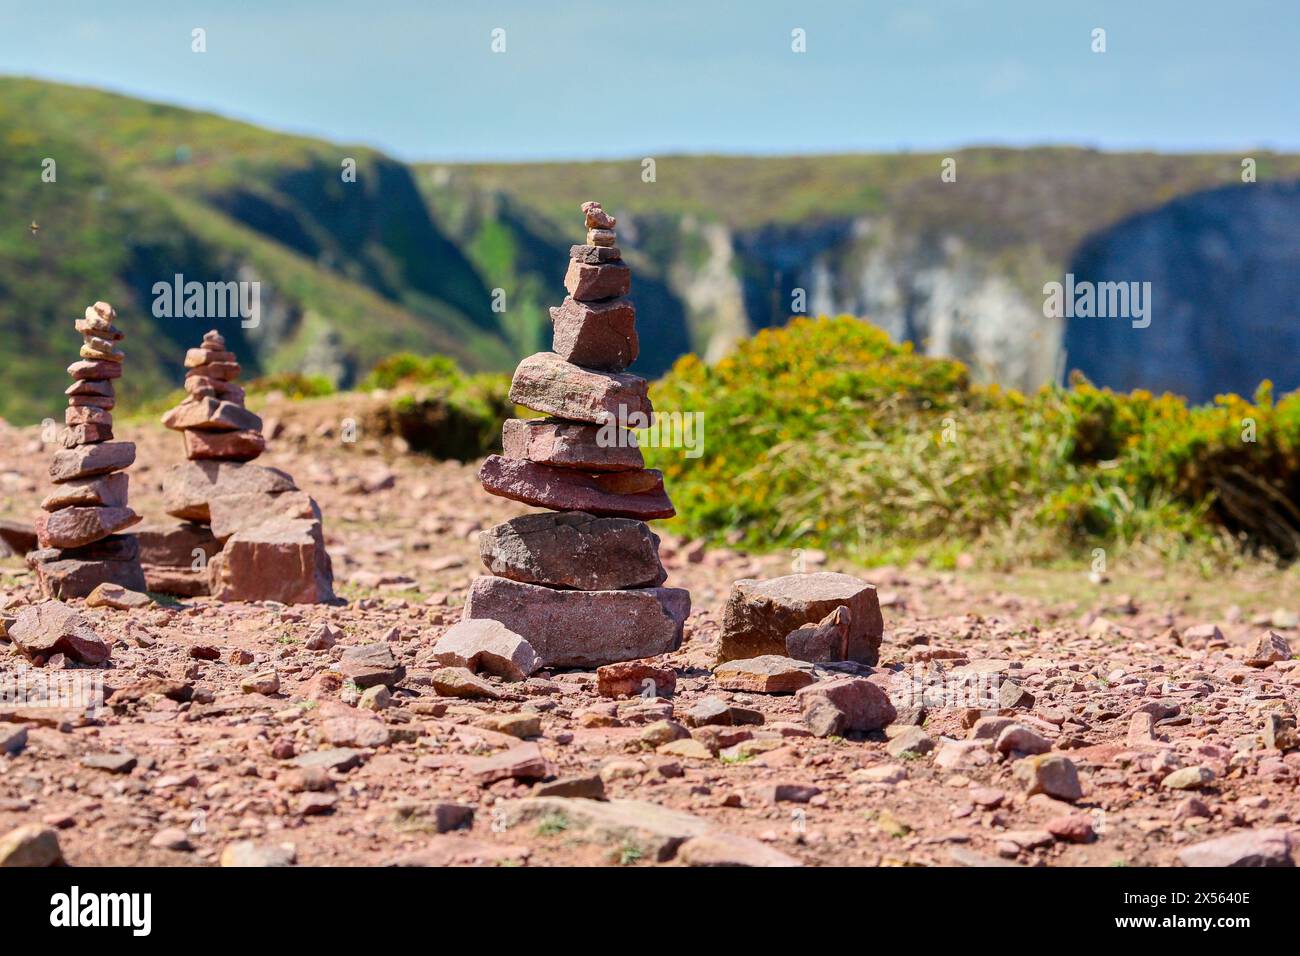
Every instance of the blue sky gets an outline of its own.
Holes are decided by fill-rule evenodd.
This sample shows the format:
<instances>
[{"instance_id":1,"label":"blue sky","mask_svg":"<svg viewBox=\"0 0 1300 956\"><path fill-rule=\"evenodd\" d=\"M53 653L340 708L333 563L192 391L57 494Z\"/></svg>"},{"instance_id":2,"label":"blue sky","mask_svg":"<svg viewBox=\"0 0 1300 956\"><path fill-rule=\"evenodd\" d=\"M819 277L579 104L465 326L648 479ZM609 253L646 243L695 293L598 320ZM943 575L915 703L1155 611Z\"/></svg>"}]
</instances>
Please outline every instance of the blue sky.
<instances>
[{"instance_id":1,"label":"blue sky","mask_svg":"<svg viewBox=\"0 0 1300 956\"><path fill-rule=\"evenodd\" d=\"M839 2L754 0L607 0L603 2L376 0L367 3L314 0L191 2L184 0L48 0L42 3L0 1L0 72L76 82L218 112L276 128L379 147L405 159L520 159L646 156L677 152L788 153L938 149L971 144L1073 143L1111 149L1300 149L1300 4L1290 0L1123 0L936 0ZM208 53L191 53L191 29L206 28ZM791 29L806 30L807 53L791 52ZM1091 52L1091 31L1106 29L1107 53ZM491 30L506 30L506 53L491 52Z\"/></svg>"}]
</instances>

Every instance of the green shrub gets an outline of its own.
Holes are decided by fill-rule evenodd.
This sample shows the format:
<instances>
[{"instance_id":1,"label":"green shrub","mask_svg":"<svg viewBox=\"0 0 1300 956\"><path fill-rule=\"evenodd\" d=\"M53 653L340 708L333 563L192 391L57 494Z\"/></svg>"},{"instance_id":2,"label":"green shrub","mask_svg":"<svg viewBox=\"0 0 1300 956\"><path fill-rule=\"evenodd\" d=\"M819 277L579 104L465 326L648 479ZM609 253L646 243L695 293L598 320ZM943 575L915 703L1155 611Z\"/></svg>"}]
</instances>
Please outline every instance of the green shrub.
<instances>
[{"instance_id":1,"label":"green shrub","mask_svg":"<svg viewBox=\"0 0 1300 956\"><path fill-rule=\"evenodd\" d=\"M662 468L679 514L677 531L713 539L738 538L753 548L823 547L875 564L921 556L945 565L963 550L984 548L1002 564L1086 556L1091 548L1149 546L1171 555L1197 546L1224 554L1228 540L1290 558L1300 552L1300 392L1274 403L1267 382L1252 401L1229 395L1208 406L1190 407L1177 396L1111 392L1076 379L1069 388L1044 388L1031 395L971 384L963 364L923 357L862 320L796 318L786 328L762 331L714 366L684 356L652 391L658 411L704 412L706 420L704 455L690 460L674 449L646 449L651 465ZM1256 441L1243 441L1243 431L1252 420Z\"/></svg>"},{"instance_id":2,"label":"green shrub","mask_svg":"<svg viewBox=\"0 0 1300 956\"><path fill-rule=\"evenodd\" d=\"M381 361L362 382L361 389L373 391L381 389L395 393L372 416L371 425L381 433L401 436L413 450L437 457L467 461L500 449L501 422L515 413L508 396L510 379L506 375L491 373L465 375L453 360L441 355L420 356L402 352Z\"/></svg>"},{"instance_id":3,"label":"green shrub","mask_svg":"<svg viewBox=\"0 0 1300 956\"><path fill-rule=\"evenodd\" d=\"M455 361L444 355L422 356L407 352L393 355L378 362L358 387L360 391L372 391L378 389L392 389L402 385L452 384L464 377Z\"/></svg>"},{"instance_id":4,"label":"green shrub","mask_svg":"<svg viewBox=\"0 0 1300 956\"><path fill-rule=\"evenodd\" d=\"M249 382L245 388L248 395L262 395L274 392L281 392L287 397L294 400L327 396L337 392L334 383L324 376L303 374L298 372L283 372L265 376Z\"/></svg>"}]
</instances>

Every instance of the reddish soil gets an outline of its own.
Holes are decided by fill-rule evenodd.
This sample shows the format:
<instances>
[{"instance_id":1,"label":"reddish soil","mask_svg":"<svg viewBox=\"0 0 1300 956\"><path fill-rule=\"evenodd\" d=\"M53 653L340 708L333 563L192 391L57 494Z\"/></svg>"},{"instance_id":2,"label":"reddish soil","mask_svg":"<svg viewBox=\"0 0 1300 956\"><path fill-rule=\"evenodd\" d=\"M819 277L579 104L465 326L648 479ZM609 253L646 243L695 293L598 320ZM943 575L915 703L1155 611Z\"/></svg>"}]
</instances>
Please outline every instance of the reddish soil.
<instances>
[{"instance_id":1,"label":"reddish soil","mask_svg":"<svg viewBox=\"0 0 1300 956\"><path fill-rule=\"evenodd\" d=\"M537 713L540 749L559 776L600 775L608 798L644 800L690 813L724 836L748 837L807 865L920 864L1167 865L1187 846L1225 834L1276 828L1300 838L1300 753L1265 749L1261 734L1269 711L1293 715L1300 696L1300 665L1293 659L1258 668L1244 664L1245 648L1270 627L1296 645L1297 574L1255 568L1208 580L1174 569L1111 570L1111 583L1093 584L1083 572L993 573L834 567L877 584L887 621L880 668L964 667L1015 680L1035 701L1008 711L1076 764L1084 793L1075 804L1026 793L1010 759L937 767L944 737L964 740L977 710L935 701L922 728L941 748L906 760L891 757L885 733L864 740L809 737L793 696L722 692L709 669L730 582L791 573L790 555L750 555L662 536L670 585L690 588L695 606L681 650L652 662L677 670L677 693L670 701L603 700L591 674L555 673L516 685L488 678L504 697L496 702L439 697L422 678L433 668L422 657L457 617L467 584L480 572L476 532L526 509L480 491L473 465L433 462L375 441L341 442L327 404L263 409L284 431L260 462L285 469L322 505L340 606L223 605L196 598L132 612L87 607L85 616L114 647L104 682L119 691L156 678L175 682L189 702L146 691L86 722L67 714L0 707L0 720L30 721L26 749L0 760L0 835L26 822L55 826L65 858L75 864L214 865L232 841L293 845L298 864L482 863L502 865L651 864L636 839L595 835L565 819L514 825L501 807L531 793L531 783L509 779L481 787L472 776L473 760L505 750L515 739L479 725L492 715ZM719 758L660 754L641 735L671 712L678 719L706 696L762 712L764 724L740 728L740 748ZM409 672L386 708L373 714L315 688L345 647L387 641ZM13 430L0 422L0 442L17 451L0 465L0 515L31 515L45 491L48 456L35 429ZM130 503L147 521L161 519L159 478L182 454L180 438L155 426L118 426L119 437L139 442ZM315 777L296 771L290 759L326 747L327 720L337 740L340 717L381 722L393 739L361 750L358 767ZM10 618L39 595L20 558L0 559L0 615ZM441 833L432 807L443 802L474 808L472 826ZM137 758L128 773L83 765L86 756L121 750ZM1190 790L1165 786L1172 769L1205 767L1214 777ZM307 650L306 637L323 620L344 632L334 649ZM280 679L278 694L242 693L241 681L272 668ZM0 640L0 676L12 677L24 661ZM1178 638L1180 631L1216 623L1222 636ZM1154 716L1151 734L1130 728L1143 705Z\"/></svg>"}]
</instances>

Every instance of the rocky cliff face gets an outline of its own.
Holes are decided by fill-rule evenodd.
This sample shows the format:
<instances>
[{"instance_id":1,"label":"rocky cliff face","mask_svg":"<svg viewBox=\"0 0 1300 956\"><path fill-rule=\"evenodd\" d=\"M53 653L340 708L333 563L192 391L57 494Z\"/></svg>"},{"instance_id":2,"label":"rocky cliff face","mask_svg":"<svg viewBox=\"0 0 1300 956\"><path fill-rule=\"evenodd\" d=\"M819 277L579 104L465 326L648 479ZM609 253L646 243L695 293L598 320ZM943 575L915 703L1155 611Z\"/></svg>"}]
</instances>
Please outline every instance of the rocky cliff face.
<instances>
[{"instance_id":1,"label":"rocky cliff face","mask_svg":"<svg viewBox=\"0 0 1300 956\"><path fill-rule=\"evenodd\" d=\"M637 283L660 282L661 296L642 318L662 321L674 340L711 361L724 356L737 340L800 314L851 314L870 320L928 355L956 357L968 364L976 378L1027 389L1061 379L1069 368L1080 368L1097 382L1125 388L1171 388L1202 400L1223 389L1251 391L1265 375L1281 388L1299 385L1279 352L1294 353L1296 238L1300 225L1294 198L1300 176L1300 157L1263 153L1255 157L1260 183L1241 183L1242 156L1103 153L1087 149L1048 148L1025 150L975 149L956 152L957 179L940 183L937 155L907 154L871 157L675 157L661 164L657 183L644 183L626 161L421 168L422 186L452 206L473 195L504 197L542 223L551 223L592 194L631 228L622 240L626 255L637 258ZM1085 283L1117 279L1152 282L1156 313L1148 329L1132 329L1124 322L1044 314L1044 286L1072 272ZM637 363L645 375L657 375L678 352L668 348ZM544 314L515 319L545 334ZM451 232L471 247L487 234ZM489 260L474 263L487 275L503 275ZM521 284L507 273L499 284Z\"/></svg>"},{"instance_id":2,"label":"rocky cliff face","mask_svg":"<svg viewBox=\"0 0 1300 956\"><path fill-rule=\"evenodd\" d=\"M1300 183L1231 187L1195 193L1091 235L1064 263L1054 263L1034 245L993 253L954 231L911 229L888 216L843 218L739 230L689 217L640 218L628 246L644 253L648 267L660 263L663 290L680 303L691 348L711 361L723 357L735 342L761 328L784 324L792 314L851 314L867 318L926 354L955 357L967 363L977 378L1025 389L1060 379L1067 369L1080 369L1095 383L1122 389L1170 390L1202 402L1225 390L1248 394L1266 377L1282 392L1300 387ZM1061 281L1068 271L1078 283L1151 282L1151 326L1134 329L1131 319L1045 316L1043 281ZM673 356L652 356L652 375Z\"/></svg>"},{"instance_id":3,"label":"rocky cliff face","mask_svg":"<svg viewBox=\"0 0 1300 956\"><path fill-rule=\"evenodd\" d=\"M746 312L757 327L783 323L791 313L850 314L868 318L898 339L913 342L924 354L955 357L967 363L979 378L1029 388L1052 378L1060 339L1060 322L1043 317L1041 304L994 260L954 233L909 231L887 217L862 217L801 227L769 228L735 237L746 280Z\"/></svg>"},{"instance_id":4,"label":"rocky cliff face","mask_svg":"<svg viewBox=\"0 0 1300 956\"><path fill-rule=\"evenodd\" d=\"M1262 379L1271 379L1278 393L1300 388L1300 184L1259 184L1209 191L1178 199L1152 212L1133 217L1091 237L1080 248L1069 266L1077 281L1151 282L1151 325L1139 329L1125 319L1075 318L1069 322L1065 338L1066 362L1100 384L1122 389L1142 388L1179 393L1195 401L1207 401L1222 392L1251 393Z\"/></svg>"},{"instance_id":5,"label":"rocky cliff face","mask_svg":"<svg viewBox=\"0 0 1300 956\"><path fill-rule=\"evenodd\" d=\"M869 318L897 339L911 341L925 354L956 357L968 363L978 378L1028 388L1050 380L1057 372L1062 323L1043 316L1041 298L1017 282L994 260L955 235L911 234L886 217L867 217L735 230L715 222L658 217L637 221L631 253L642 252L649 267L660 261L645 246L673 250L661 275L663 285L684 311L690 348L712 362L724 356L737 341L763 328L782 325L794 314L851 314ZM651 356L651 364L666 367L674 355Z\"/></svg>"}]
</instances>

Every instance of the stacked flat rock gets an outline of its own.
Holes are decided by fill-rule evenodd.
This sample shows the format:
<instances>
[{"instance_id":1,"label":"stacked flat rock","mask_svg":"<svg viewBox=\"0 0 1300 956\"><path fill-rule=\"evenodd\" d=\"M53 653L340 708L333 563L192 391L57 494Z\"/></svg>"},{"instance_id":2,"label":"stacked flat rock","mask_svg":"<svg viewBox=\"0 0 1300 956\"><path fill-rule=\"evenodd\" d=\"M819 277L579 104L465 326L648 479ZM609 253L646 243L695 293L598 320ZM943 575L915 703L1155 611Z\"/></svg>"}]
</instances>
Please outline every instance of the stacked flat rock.
<instances>
[{"instance_id":1,"label":"stacked flat rock","mask_svg":"<svg viewBox=\"0 0 1300 956\"><path fill-rule=\"evenodd\" d=\"M183 432L187 459L250 462L265 450L261 418L245 409L243 388L235 383L241 370L235 355L226 349L224 338L214 329L205 334L200 347L189 349L185 358L187 399L164 415L162 421L166 427Z\"/></svg>"},{"instance_id":2,"label":"stacked flat rock","mask_svg":"<svg viewBox=\"0 0 1300 956\"><path fill-rule=\"evenodd\" d=\"M163 424L184 434L187 460L169 470L163 480L164 511L180 521L152 525L141 529L141 557L152 591L192 596L205 593L224 601L274 600L284 603L319 603L333 601L331 561L325 549L319 505L283 471L251 463L265 448L261 419L244 407L244 390L234 383L240 371L235 355L228 351L221 335L214 330L206 334L200 347L186 352L186 400L163 415Z\"/></svg>"},{"instance_id":3,"label":"stacked flat rock","mask_svg":"<svg viewBox=\"0 0 1300 956\"><path fill-rule=\"evenodd\" d=\"M114 380L121 377L124 354L117 345L125 336L115 325L116 313L108 303L96 302L75 325L84 338L79 360L67 368L74 382L66 391L65 429L49 470L55 489L41 502L42 512L35 522L36 548L25 556L45 596L63 599L86 596L100 583L111 583L142 592L146 585L138 558L138 544L134 536L119 533L141 520L127 505L128 477L123 471L135 461L134 443L113 441L112 410L115 405Z\"/></svg>"},{"instance_id":4,"label":"stacked flat rock","mask_svg":"<svg viewBox=\"0 0 1300 956\"><path fill-rule=\"evenodd\" d=\"M659 539L644 522L675 515L659 471L646 469L634 433L624 426L649 425L652 412L645 379L624 372L639 353L633 302L629 299L630 272L616 243L615 222L596 202L583 203L588 243L571 247L565 302L551 310L554 349L525 358L515 372L509 397L517 404L546 414L548 418L505 421L502 438L503 454L487 457L478 474L486 491L552 511L515 518L481 534L480 555L491 574L474 580L464 611L465 619L495 619L530 642L545 667L587 667L659 655L678 648L690 606L689 591L661 586L667 577L658 555Z\"/></svg>"}]
</instances>

